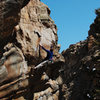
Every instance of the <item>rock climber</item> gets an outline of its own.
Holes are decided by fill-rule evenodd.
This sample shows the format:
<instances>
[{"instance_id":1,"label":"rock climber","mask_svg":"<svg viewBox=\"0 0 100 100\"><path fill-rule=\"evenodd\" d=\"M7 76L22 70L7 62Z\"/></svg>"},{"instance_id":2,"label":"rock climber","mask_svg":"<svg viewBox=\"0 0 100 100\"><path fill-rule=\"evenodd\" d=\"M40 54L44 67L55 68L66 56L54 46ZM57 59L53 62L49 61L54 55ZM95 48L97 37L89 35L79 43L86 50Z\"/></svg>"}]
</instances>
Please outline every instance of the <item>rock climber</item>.
<instances>
[{"instance_id":1,"label":"rock climber","mask_svg":"<svg viewBox=\"0 0 100 100\"><path fill-rule=\"evenodd\" d=\"M50 50L45 49L44 47L40 45L40 46L43 50L47 52L47 55L45 59L44 58L44 62L45 60L49 60L52 61L53 55L53 46L50 47Z\"/></svg>"},{"instance_id":2,"label":"rock climber","mask_svg":"<svg viewBox=\"0 0 100 100\"><path fill-rule=\"evenodd\" d=\"M40 64L35 67L35 69L36 69L45 65L46 64L50 63L48 62L53 63L53 58L52 60L53 56L53 46L50 47L50 50L45 49L43 46L39 45L40 47L41 48L45 51L47 52L47 56L46 57Z\"/></svg>"}]
</instances>

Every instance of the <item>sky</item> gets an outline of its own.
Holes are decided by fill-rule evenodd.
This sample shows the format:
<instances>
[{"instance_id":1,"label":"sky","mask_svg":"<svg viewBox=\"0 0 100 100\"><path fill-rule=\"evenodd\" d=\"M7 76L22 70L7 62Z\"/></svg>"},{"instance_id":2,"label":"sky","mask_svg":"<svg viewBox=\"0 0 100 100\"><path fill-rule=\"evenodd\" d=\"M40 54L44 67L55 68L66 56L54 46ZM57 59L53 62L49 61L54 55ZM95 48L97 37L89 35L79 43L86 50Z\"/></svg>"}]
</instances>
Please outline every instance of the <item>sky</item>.
<instances>
[{"instance_id":1,"label":"sky","mask_svg":"<svg viewBox=\"0 0 100 100\"><path fill-rule=\"evenodd\" d=\"M62 52L62 51L67 49L71 44L76 44L76 43L84 40L87 39L89 28L92 23L93 23L95 18L96 18L95 9L100 8L100 0L40 0L49 7L51 11L50 17L51 15L51 17L54 21L57 26L58 30L57 32L58 36L58 44L61 44L61 47L60 52Z\"/></svg>"}]
</instances>

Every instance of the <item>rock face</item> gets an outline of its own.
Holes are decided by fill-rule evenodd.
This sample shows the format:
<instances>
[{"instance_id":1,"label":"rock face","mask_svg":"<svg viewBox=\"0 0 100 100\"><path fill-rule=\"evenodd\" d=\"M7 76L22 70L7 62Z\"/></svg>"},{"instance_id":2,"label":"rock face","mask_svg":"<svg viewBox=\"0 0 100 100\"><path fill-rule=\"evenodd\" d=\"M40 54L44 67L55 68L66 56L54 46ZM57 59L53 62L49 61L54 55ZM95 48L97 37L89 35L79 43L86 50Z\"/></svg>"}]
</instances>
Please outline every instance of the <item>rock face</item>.
<instances>
[{"instance_id":1,"label":"rock face","mask_svg":"<svg viewBox=\"0 0 100 100\"><path fill-rule=\"evenodd\" d=\"M100 96L100 91L99 87L100 79L99 81L100 75L99 70L100 70L99 66L100 50L100 41L99 37L100 31L100 11L96 10L97 17L94 22L90 27L88 39L72 45L66 50L61 54L59 53L60 45L56 43L58 42L57 32L57 28L53 21L50 17L50 9L44 4L38 0L1 0L0 3L0 43L0 96L0 100L99 100ZM46 52L39 47L39 44L43 45L46 49L50 49L51 44L54 49L53 63L45 64L46 65L37 69L34 68L46 57Z\"/></svg>"},{"instance_id":2,"label":"rock face","mask_svg":"<svg viewBox=\"0 0 100 100\"><path fill-rule=\"evenodd\" d=\"M0 3L0 39L2 39L8 36L12 33L14 26L18 24L20 17L19 13L21 8L28 3L29 0L24 1L26 0L1 0Z\"/></svg>"},{"instance_id":3,"label":"rock face","mask_svg":"<svg viewBox=\"0 0 100 100\"><path fill-rule=\"evenodd\" d=\"M59 45L57 43L58 38L57 35L57 28L53 21L50 17L50 9L44 4L38 0L2 0L0 3L0 20L1 24L0 29L0 38L2 42L0 45L1 46L0 51L0 99L5 100L12 100L10 99L17 100L36 100L42 98L48 100L46 99L54 98L58 98L59 92L59 87L58 83L56 79L59 75L58 70L61 67L59 66L63 61L64 63L64 59L62 55L58 53L59 49ZM46 56L46 52L44 52L40 47L39 49L39 44L43 45L46 49L50 49L51 44L54 48L54 55L55 55L53 64L48 65L48 67L44 66L44 68L41 68L37 70L34 70L35 66L39 64Z\"/></svg>"},{"instance_id":4,"label":"rock face","mask_svg":"<svg viewBox=\"0 0 100 100\"><path fill-rule=\"evenodd\" d=\"M62 98L66 99L67 100L99 100L100 98L100 64L100 11L99 8L96 12L97 16L93 24L90 26L89 35L87 39L88 40L82 41L73 45L70 45L70 47L62 53L65 59L65 63L63 67L62 68L62 74L61 74L63 78L64 82L64 84L62 86Z\"/></svg>"}]
</instances>

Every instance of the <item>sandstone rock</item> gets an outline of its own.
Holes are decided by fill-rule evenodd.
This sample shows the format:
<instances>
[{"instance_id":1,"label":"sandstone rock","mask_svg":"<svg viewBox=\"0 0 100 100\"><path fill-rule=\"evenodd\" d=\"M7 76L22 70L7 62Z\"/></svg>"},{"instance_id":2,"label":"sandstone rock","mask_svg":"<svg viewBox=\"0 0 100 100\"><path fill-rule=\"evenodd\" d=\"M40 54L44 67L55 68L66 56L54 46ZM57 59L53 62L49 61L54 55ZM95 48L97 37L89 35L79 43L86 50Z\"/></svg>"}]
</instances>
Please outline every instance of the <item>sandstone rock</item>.
<instances>
[{"instance_id":1,"label":"sandstone rock","mask_svg":"<svg viewBox=\"0 0 100 100\"><path fill-rule=\"evenodd\" d=\"M99 8L96 12L97 16L92 25L90 25L90 29L88 33L89 35L87 39L71 45L70 46L67 50L63 51L61 55L59 52L60 46L61 45L57 44L58 39L57 34L57 28L50 16L50 9L44 4L39 0L3 0L0 3L0 38L2 42L0 45L0 99L3 100L88 100L90 99L95 100L93 99L99 100L100 96L99 95L100 88L99 90L100 67L99 69L100 63L100 19ZM39 44L43 45L46 49L50 49L51 44L52 45L54 49L54 55L53 60L54 62L43 67L39 69L35 70L34 67L40 63L46 56L46 52L42 50L39 46Z\"/></svg>"},{"instance_id":2,"label":"sandstone rock","mask_svg":"<svg viewBox=\"0 0 100 100\"><path fill-rule=\"evenodd\" d=\"M56 42L57 40L56 36L58 35L54 33L52 27L54 24L52 23L50 28L46 28L42 23L40 18L38 18L40 14L44 13L47 16L49 16L48 9L48 7L42 3L40 2L38 2L38 3L33 0L34 1L30 1L28 5L21 10L21 16L19 26L15 26L20 28L16 30L15 29L16 34L16 38L17 42L20 46L22 50L22 51L26 58L39 59L39 58L41 55L43 59L46 55L46 54L43 50L39 50L39 44L43 45L45 48L49 49L50 47L51 44L52 46L52 41ZM35 16L35 20L33 16L33 14ZM38 36L40 35L41 37Z\"/></svg>"},{"instance_id":3,"label":"sandstone rock","mask_svg":"<svg viewBox=\"0 0 100 100\"><path fill-rule=\"evenodd\" d=\"M0 82L4 81L7 77L8 73L6 68L3 64L3 66L0 66Z\"/></svg>"},{"instance_id":4,"label":"sandstone rock","mask_svg":"<svg viewBox=\"0 0 100 100\"><path fill-rule=\"evenodd\" d=\"M1 53L0 58L1 56L0 69L0 99L5 100L9 99L10 100L32 100L33 98L36 100L36 98L41 99L48 99L53 98L54 93L53 92L59 91L59 86L56 81L51 79L52 81L53 82L48 81L50 80L53 68L55 67L57 74L55 77L56 79L58 76L58 69L60 69L60 64L64 62L64 59L62 55L58 53L60 46L57 46L58 37L57 36L57 28L53 21L50 17L50 9L44 4L38 0L10 0L4 0L0 2L0 16L1 14L0 20L1 24L0 29L0 39L4 41L1 45L0 51ZM40 47L39 49L39 44L43 45L46 49L50 49L50 46L53 45L55 50L54 49L54 54L56 54L54 61L55 66L51 64L46 67L36 71L34 70L34 66L35 66L41 62L46 56L46 52L44 52ZM49 82L48 83L48 84L45 83Z\"/></svg>"},{"instance_id":5,"label":"sandstone rock","mask_svg":"<svg viewBox=\"0 0 100 100\"><path fill-rule=\"evenodd\" d=\"M10 33L11 35L14 27L14 26L18 24L20 18L19 14L20 10L23 6L24 5L26 5L27 4L29 0L25 0L27 1L25 3L24 0L17 0L19 1L13 0L2 0L0 3L0 39L2 39L10 35Z\"/></svg>"}]
</instances>

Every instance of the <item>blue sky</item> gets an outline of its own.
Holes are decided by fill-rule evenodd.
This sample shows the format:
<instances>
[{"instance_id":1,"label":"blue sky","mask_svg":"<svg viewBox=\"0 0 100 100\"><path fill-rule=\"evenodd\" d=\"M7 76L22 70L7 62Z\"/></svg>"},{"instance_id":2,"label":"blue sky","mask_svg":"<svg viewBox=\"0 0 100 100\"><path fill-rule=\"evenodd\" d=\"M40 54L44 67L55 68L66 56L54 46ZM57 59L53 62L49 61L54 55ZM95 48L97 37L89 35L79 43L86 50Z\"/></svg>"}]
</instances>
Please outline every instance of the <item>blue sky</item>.
<instances>
[{"instance_id":1,"label":"blue sky","mask_svg":"<svg viewBox=\"0 0 100 100\"><path fill-rule=\"evenodd\" d=\"M100 0L40 0L44 3L50 8L51 12L50 17L51 15L51 17L54 21L57 26L58 30L57 35L58 33L58 44L61 44L61 48L60 52L68 48L70 46L68 45L75 44L77 42L82 41L86 39L88 35L89 26L93 23L95 18L96 18L95 11L95 9L100 8Z\"/></svg>"}]
</instances>

